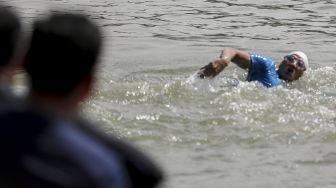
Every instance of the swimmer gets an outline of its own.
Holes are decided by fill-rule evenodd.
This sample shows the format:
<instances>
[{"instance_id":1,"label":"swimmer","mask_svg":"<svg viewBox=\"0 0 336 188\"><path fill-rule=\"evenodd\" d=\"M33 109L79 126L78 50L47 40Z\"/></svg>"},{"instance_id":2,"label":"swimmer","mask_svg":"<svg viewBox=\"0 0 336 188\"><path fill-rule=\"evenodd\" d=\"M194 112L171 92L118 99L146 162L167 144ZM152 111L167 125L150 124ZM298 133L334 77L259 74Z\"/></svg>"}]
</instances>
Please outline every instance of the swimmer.
<instances>
[{"instance_id":1,"label":"swimmer","mask_svg":"<svg viewBox=\"0 0 336 188\"><path fill-rule=\"evenodd\" d=\"M232 48L227 48L221 52L219 59L214 60L205 66L200 68L197 74L202 79L207 77L212 78L216 76L228 66L232 62L242 69L248 70L247 81L256 81L267 87L272 87L277 86L284 82L289 82L294 81L299 79L309 67L307 55L300 51L293 51L286 55L284 57L277 69L272 59L255 53L251 53L244 51Z\"/></svg>"}]
</instances>

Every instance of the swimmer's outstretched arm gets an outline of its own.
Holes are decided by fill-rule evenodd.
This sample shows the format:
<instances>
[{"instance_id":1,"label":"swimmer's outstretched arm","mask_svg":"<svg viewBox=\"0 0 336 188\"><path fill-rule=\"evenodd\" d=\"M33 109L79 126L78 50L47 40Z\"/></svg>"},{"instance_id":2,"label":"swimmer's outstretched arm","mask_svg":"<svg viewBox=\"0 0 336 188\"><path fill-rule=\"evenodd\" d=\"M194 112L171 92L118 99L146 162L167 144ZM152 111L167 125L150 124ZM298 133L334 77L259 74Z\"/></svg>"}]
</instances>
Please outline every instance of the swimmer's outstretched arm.
<instances>
[{"instance_id":1,"label":"swimmer's outstretched arm","mask_svg":"<svg viewBox=\"0 0 336 188\"><path fill-rule=\"evenodd\" d=\"M248 69L250 65L250 55L248 52L235 49L231 48L226 48L228 49L222 50L222 51L219 58L211 62L205 66L200 68L200 69L197 74L200 78L204 78L208 77L212 78L218 75L228 64L232 62L234 63L241 68L246 69Z\"/></svg>"}]
</instances>

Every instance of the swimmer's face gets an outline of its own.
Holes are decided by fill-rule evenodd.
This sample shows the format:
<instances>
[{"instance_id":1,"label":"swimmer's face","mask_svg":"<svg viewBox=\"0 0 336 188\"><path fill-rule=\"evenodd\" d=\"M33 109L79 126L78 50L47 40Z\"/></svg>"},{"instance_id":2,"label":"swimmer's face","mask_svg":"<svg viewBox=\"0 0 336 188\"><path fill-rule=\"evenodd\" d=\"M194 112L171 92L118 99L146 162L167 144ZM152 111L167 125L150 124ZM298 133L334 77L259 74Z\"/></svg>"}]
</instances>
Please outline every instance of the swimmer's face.
<instances>
[{"instance_id":1,"label":"swimmer's face","mask_svg":"<svg viewBox=\"0 0 336 188\"><path fill-rule=\"evenodd\" d=\"M300 57L295 54L292 55L283 57L285 58L284 59L279 66L278 72L280 76L280 78L285 80L287 81L291 81L298 80L303 74L303 73L306 69L305 65L303 61Z\"/></svg>"}]
</instances>

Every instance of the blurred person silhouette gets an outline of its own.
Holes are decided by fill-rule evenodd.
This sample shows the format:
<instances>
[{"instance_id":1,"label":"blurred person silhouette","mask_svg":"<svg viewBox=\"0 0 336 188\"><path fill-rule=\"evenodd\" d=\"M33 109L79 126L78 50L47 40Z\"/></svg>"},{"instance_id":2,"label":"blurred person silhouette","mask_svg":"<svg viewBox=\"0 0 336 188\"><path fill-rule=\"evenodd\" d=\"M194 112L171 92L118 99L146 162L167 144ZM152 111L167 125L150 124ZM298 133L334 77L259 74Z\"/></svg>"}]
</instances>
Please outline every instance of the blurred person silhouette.
<instances>
[{"instance_id":1,"label":"blurred person silhouette","mask_svg":"<svg viewBox=\"0 0 336 188\"><path fill-rule=\"evenodd\" d=\"M5 4L0 4L0 103L4 102L15 98L12 98L13 93L11 91L11 84L15 69L17 69L19 65L19 44L21 37L21 23L19 18L12 8L7 7Z\"/></svg>"},{"instance_id":2,"label":"blurred person silhouette","mask_svg":"<svg viewBox=\"0 0 336 188\"><path fill-rule=\"evenodd\" d=\"M145 154L126 142L104 133L79 116L80 103L88 97L93 86L102 39L101 31L87 16L81 13L53 12L48 16L35 22L30 44L24 64L25 69L30 78L31 90L24 108L10 110L0 113L0 124L2 125L1 140L2 155L0 157L0 187L69 188L146 188L157 187L163 176L160 168Z\"/></svg>"},{"instance_id":3,"label":"blurred person silhouette","mask_svg":"<svg viewBox=\"0 0 336 188\"><path fill-rule=\"evenodd\" d=\"M228 66L232 62L242 69L248 70L247 81L256 81L260 83L266 87L272 87L280 85L285 82L291 82L299 79L308 68L309 67L307 55L300 51L293 51L284 56L284 57L277 69L274 62L271 58L255 53L249 53L249 52L232 48L227 48L221 52L220 57L200 69L197 74L200 78L204 78L208 77L212 78L216 76Z\"/></svg>"}]
</instances>

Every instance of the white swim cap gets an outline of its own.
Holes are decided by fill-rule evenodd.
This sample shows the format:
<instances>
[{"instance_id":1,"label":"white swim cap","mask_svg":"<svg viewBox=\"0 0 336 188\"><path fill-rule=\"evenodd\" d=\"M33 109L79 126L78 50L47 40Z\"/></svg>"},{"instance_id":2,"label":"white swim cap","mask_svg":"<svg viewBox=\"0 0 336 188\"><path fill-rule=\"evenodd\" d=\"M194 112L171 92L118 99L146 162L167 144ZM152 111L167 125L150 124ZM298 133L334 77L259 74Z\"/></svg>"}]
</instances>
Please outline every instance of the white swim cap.
<instances>
[{"instance_id":1,"label":"white swim cap","mask_svg":"<svg viewBox=\"0 0 336 188\"><path fill-rule=\"evenodd\" d=\"M307 70L309 67L308 58L306 54L300 51L293 51L288 54L289 55L293 55L294 54L300 57L303 61L306 68Z\"/></svg>"}]
</instances>

